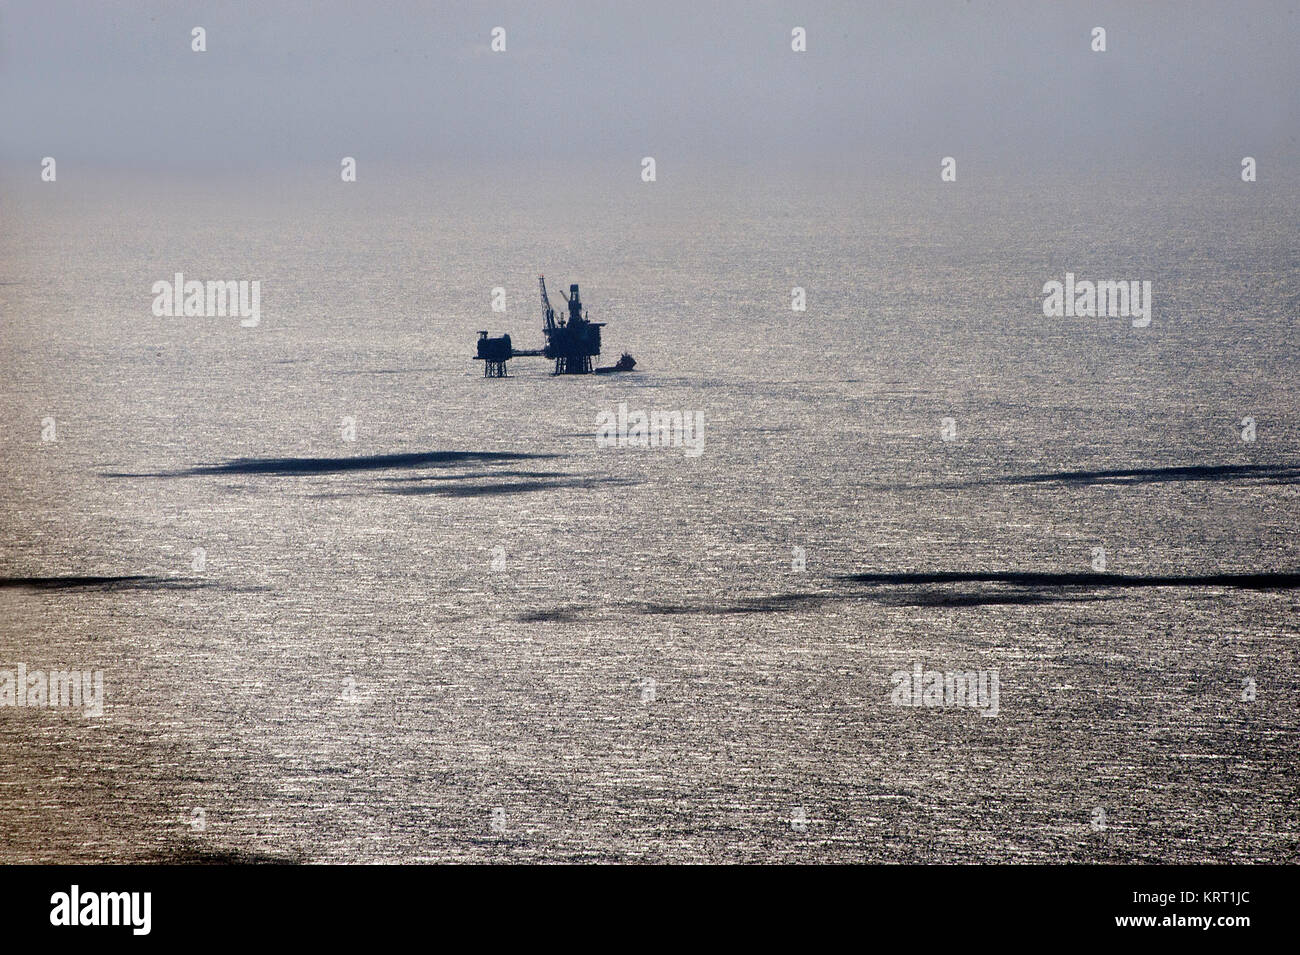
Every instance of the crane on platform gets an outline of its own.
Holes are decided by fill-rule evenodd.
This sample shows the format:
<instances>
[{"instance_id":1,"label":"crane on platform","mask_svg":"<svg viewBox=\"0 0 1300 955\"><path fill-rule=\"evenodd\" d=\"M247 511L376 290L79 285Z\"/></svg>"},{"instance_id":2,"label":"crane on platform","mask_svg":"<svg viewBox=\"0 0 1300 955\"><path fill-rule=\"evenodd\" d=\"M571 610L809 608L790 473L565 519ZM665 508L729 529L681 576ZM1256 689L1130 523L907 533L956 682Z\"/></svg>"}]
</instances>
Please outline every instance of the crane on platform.
<instances>
[{"instance_id":1,"label":"crane on platform","mask_svg":"<svg viewBox=\"0 0 1300 955\"><path fill-rule=\"evenodd\" d=\"M557 328L554 310L550 304L544 279L544 275L539 275L539 283L542 303L543 307L544 329L544 334L548 336Z\"/></svg>"}]
</instances>

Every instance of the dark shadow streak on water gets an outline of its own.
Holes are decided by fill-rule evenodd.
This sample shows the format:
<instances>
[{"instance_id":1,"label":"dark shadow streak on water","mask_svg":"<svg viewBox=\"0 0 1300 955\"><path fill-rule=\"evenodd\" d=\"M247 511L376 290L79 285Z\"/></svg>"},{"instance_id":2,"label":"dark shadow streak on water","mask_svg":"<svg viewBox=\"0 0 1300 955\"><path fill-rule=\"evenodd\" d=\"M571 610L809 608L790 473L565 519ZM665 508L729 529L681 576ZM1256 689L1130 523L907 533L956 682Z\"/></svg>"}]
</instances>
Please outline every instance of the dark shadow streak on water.
<instances>
[{"instance_id":1,"label":"dark shadow streak on water","mask_svg":"<svg viewBox=\"0 0 1300 955\"><path fill-rule=\"evenodd\" d=\"M465 463L500 462L559 457L551 454L499 452L437 451L433 452L333 457L271 458L241 458L218 464L202 465L171 472L137 473L106 472L101 476L127 478L152 477L163 478L237 474L300 475L341 473L370 470L428 467L452 467Z\"/></svg>"},{"instance_id":2,"label":"dark shadow streak on water","mask_svg":"<svg viewBox=\"0 0 1300 955\"><path fill-rule=\"evenodd\" d=\"M486 479L507 477L526 478L568 478L574 476L569 472L550 472L506 470L493 472L489 471L471 472L456 474L432 474L416 476L382 477L376 480L387 482L459 481L477 479Z\"/></svg>"},{"instance_id":3,"label":"dark shadow streak on water","mask_svg":"<svg viewBox=\"0 0 1300 955\"><path fill-rule=\"evenodd\" d=\"M1102 588L1174 587L1195 587L1218 586L1257 590L1294 589L1300 586L1300 573L1213 574L1201 575L1134 575L1099 572L1061 573L1004 571L1000 572L932 572L870 573L843 575L841 579L867 585L911 585L961 583L990 583L1039 588L1067 587Z\"/></svg>"},{"instance_id":4,"label":"dark shadow streak on water","mask_svg":"<svg viewBox=\"0 0 1300 955\"><path fill-rule=\"evenodd\" d=\"M443 486L420 486L384 488L383 493L410 496L436 496L464 498L482 496L514 494L556 489L575 488L590 488L598 486L626 486L638 483L627 479L579 477L568 480L542 480L503 482L499 483Z\"/></svg>"},{"instance_id":5,"label":"dark shadow streak on water","mask_svg":"<svg viewBox=\"0 0 1300 955\"><path fill-rule=\"evenodd\" d=\"M867 586L860 590L778 594L749 598L726 604L674 604L636 603L627 606L646 615L734 615L789 612L843 601L860 601L884 606L905 607L961 607L1099 602L1120 599L1120 595L1103 593L1106 589L1227 587L1250 590L1288 590L1300 588L1300 573L1215 574L1201 575L1133 575L1102 573L979 572L913 572L842 575L840 579ZM534 611L516 619L526 622L537 620L571 621L582 607ZM987 584L992 586L978 587L934 587L933 585Z\"/></svg>"},{"instance_id":6,"label":"dark shadow streak on water","mask_svg":"<svg viewBox=\"0 0 1300 955\"><path fill-rule=\"evenodd\" d=\"M1114 596L1092 595L1069 595L1061 593L1041 593L1037 592L985 590L970 592L952 592L921 589L882 597L874 601L889 606L945 607L1001 605L1015 605L1026 606L1042 604L1095 602L1119 599Z\"/></svg>"},{"instance_id":7,"label":"dark shadow streak on water","mask_svg":"<svg viewBox=\"0 0 1300 955\"><path fill-rule=\"evenodd\" d=\"M814 607L832 600L848 598L834 595L811 593L806 594L794 593L751 598L733 604L721 605L700 604L696 605L641 603L635 605L640 612L652 615L684 615L693 614L722 615L778 612L806 607Z\"/></svg>"},{"instance_id":8,"label":"dark shadow streak on water","mask_svg":"<svg viewBox=\"0 0 1300 955\"><path fill-rule=\"evenodd\" d=\"M154 854L142 860L144 864L197 865L299 865L303 863L303 858L296 856L286 856L238 850L215 851L192 848L180 848L170 852Z\"/></svg>"},{"instance_id":9,"label":"dark shadow streak on water","mask_svg":"<svg viewBox=\"0 0 1300 955\"><path fill-rule=\"evenodd\" d=\"M139 575L121 576L62 576L40 577L0 577L0 589L7 588L43 590L82 589L111 591L120 590L194 589L207 586L205 582L193 580Z\"/></svg>"},{"instance_id":10,"label":"dark shadow streak on water","mask_svg":"<svg viewBox=\"0 0 1300 955\"><path fill-rule=\"evenodd\" d=\"M875 490L933 490L996 486L1019 486L1041 484L1071 486L1116 485L1124 486L1152 483L1181 482L1239 481L1263 484L1288 484L1300 482L1300 465L1292 464L1278 465L1253 464L1249 465L1205 465L1139 469L1085 470L1030 474L965 482L947 482L901 485L869 485Z\"/></svg>"},{"instance_id":11,"label":"dark shadow streak on water","mask_svg":"<svg viewBox=\"0 0 1300 955\"><path fill-rule=\"evenodd\" d=\"M581 619L580 612L586 607L571 605L528 612L515 617L516 621L526 623L555 622L576 622Z\"/></svg>"},{"instance_id":12,"label":"dark shadow streak on water","mask_svg":"<svg viewBox=\"0 0 1300 955\"><path fill-rule=\"evenodd\" d=\"M642 613L652 615L682 615L697 614L713 616L787 612L799 609L809 609L836 602L859 601L885 606L906 607L919 607L1003 605L1025 605L1090 602L1115 598L1092 595L1074 595L1066 593L1040 593L995 589L958 593L919 589L901 589L893 592L860 592L793 594L781 594L745 599L737 603L714 605L637 604L637 609Z\"/></svg>"}]
</instances>

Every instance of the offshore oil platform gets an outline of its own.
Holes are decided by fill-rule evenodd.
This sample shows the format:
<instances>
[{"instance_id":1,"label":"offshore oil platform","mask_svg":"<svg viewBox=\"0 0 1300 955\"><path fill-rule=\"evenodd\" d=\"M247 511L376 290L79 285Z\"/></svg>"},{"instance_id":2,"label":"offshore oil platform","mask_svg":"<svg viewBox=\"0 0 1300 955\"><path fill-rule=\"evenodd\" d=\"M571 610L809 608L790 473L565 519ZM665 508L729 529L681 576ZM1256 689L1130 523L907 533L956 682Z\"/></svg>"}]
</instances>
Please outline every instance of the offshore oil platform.
<instances>
[{"instance_id":1,"label":"offshore oil platform","mask_svg":"<svg viewBox=\"0 0 1300 955\"><path fill-rule=\"evenodd\" d=\"M581 302L578 284L571 284L569 295L560 292L568 307L568 316L558 318L549 300L544 276L538 275L543 313L544 348L534 350L514 350L508 333L492 339L484 329L479 332L476 359L484 362L484 377L508 377L507 361L517 357L543 357L555 360L553 375L598 374L632 370L637 362L625 352L616 365L604 368L593 368L593 359L600 354L602 322L590 322Z\"/></svg>"}]
</instances>

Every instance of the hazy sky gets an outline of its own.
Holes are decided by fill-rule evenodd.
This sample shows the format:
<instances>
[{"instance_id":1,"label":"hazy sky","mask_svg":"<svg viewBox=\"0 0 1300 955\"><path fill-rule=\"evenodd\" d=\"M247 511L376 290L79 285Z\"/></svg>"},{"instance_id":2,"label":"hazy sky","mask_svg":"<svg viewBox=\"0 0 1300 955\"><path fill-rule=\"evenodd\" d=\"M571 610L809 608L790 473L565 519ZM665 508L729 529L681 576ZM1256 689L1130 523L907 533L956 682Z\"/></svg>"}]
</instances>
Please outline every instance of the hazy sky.
<instances>
[{"instance_id":1,"label":"hazy sky","mask_svg":"<svg viewBox=\"0 0 1300 955\"><path fill-rule=\"evenodd\" d=\"M937 162L936 155L1028 157L1041 163L1103 157L1147 162L1233 163L1249 153L1276 168L1300 155L1300 5L1293 3L822 2L744 3L686 2L601 3L83 2L16 0L0 10L0 160L25 164L53 154L59 161L145 167L214 161L237 166L355 156L362 162L413 162L473 168L496 162L602 162L652 155L688 162L910 161ZM1107 28L1107 53L1089 50L1093 26ZM808 52L791 51L791 28L806 27ZM190 51L193 26L207 29L207 53ZM490 31L505 27L507 52L489 52Z\"/></svg>"}]
</instances>

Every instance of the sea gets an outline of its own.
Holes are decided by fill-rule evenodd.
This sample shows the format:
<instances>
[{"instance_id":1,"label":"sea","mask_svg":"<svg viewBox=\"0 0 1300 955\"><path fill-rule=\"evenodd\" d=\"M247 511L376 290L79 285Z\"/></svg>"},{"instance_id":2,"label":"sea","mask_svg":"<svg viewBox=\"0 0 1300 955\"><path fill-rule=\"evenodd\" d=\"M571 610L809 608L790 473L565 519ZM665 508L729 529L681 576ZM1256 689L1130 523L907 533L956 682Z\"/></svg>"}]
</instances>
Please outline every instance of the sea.
<instances>
[{"instance_id":1,"label":"sea","mask_svg":"<svg viewBox=\"0 0 1300 955\"><path fill-rule=\"evenodd\" d=\"M329 166L152 176L61 161L55 184L24 167L0 178L0 861L401 863L1300 862L1297 490L1300 486L1299 195L1293 185L1242 182L1235 166L1176 175L938 175L858 169L671 168L645 183L636 166L513 170L361 167L353 184ZM632 373L557 377L545 357L516 357L496 380L473 358L479 331L542 347L541 273L556 306L573 283L604 336L600 366L632 354ZM1151 281L1149 325L1112 315L1046 315L1044 285L1070 281ZM156 315L154 286L184 279L259 282L259 317ZM623 414L701 422L697 442L598 441L598 422ZM102 674L101 712L40 696L29 681L63 670ZM951 674L980 674L984 692L964 700Z\"/></svg>"}]
</instances>

